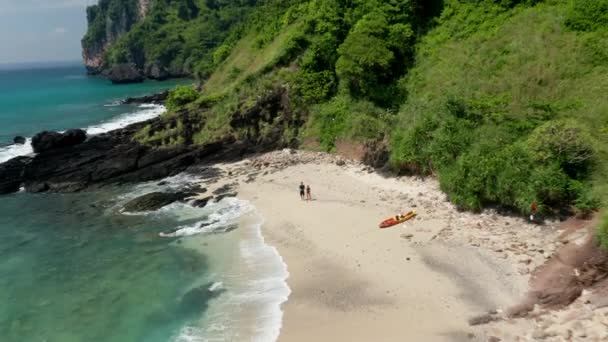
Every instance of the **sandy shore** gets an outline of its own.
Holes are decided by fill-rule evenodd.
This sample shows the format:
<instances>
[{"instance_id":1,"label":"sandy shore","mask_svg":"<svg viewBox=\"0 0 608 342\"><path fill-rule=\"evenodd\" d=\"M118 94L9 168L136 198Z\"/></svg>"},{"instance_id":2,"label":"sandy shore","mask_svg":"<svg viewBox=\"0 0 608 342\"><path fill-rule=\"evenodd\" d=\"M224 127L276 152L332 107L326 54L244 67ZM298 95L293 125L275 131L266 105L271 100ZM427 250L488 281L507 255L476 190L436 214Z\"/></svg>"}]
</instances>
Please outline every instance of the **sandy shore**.
<instances>
[{"instance_id":1,"label":"sandy shore","mask_svg":"<svg viewBox=\"0 0 608 342\"><path fill-rule=\"evenodd\" d=\"M266 220L262 231L267 242L276 247L288 266L291 294L284 306L284 321L279 341L487 341L490 327L471 326L468 319L490 311L500 311L520 301L526 291L530 272L545 261L556 248L554 241L559 232L554 227L531 225L519 218L505 217L489 212L480 215L459 212L446 201L435 180L384 177L355 162L337 163L337 157L309 152L279 151L236 163L216 165L223 171L221 181L211 186L210 190L231 184L240 198L251 201ZM418 213L416 219L388 229L377 229L380 221L397 213L413 209ZM313 201L301 201L298 192L299 181L312 185Z\"/></svg>"}]
</instances>

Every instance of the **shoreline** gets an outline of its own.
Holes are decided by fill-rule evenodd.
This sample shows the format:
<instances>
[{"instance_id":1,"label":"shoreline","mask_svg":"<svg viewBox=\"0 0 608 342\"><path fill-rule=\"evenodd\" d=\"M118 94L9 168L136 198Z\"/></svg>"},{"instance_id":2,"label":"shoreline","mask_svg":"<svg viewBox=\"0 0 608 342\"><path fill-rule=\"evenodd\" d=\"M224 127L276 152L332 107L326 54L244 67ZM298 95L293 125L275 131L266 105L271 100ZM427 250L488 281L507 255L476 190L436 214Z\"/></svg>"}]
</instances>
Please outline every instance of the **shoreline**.
<instances>
[{"instance_id":1,"label":"shoreline","mask_svg":"<svg viewBox=\"0 0 608 342\"><path fill-rule=\"evenodd\" d=\"M502 251L498 246L510 243L512 239L536 240L540 245L558 236L558 229L547 230L527 223L522 219L499 216L491 212L476 214L459 212L446 201L435 180L417 180L413 178L384 178L359 163L343 161L340 157L320 153L284 150L273 152L231 163L215 164L223 176L216 182L206 185L211 190L231 186L239 198L251 202L265 219L262 232L267 244L275 247L288 267L291 294L282 307L284 320L278 341L342 340L367 342L383 335L383 341L421 340L428 341L485 341L487 327L470 326L469 320L487 312L502 312L522 299L526 293L530 272L546 260L543 254L533 258L522 268L517 252ZM418 213L418 218L391 228L379 230L377 225L381 220L407 208L414 208ZM300 180L312 185L313 201L301 201L296 191ZM497 231L517 224L522 228L510 239ZM482 246L480 241L490 241Z\"/></svg>"}]
</instances>

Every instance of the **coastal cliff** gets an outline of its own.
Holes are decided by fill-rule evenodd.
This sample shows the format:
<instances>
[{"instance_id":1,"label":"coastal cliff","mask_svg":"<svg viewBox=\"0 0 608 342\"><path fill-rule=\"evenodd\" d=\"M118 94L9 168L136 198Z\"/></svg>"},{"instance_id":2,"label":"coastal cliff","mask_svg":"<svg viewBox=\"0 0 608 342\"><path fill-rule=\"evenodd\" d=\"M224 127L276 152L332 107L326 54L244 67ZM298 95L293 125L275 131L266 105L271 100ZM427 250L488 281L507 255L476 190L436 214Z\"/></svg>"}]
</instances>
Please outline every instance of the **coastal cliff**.
<instances>
[{"instance_id":1,"label":"coastal cliff","mask_svg":"<svg viewBox=\"0 0 608 342\"><path fill-rule=\"evenodd\" d=\"M241 22L255 5L257 1L197 1L191 0L169 1L137 0L100 0L98 4L87 7L88 30L82 40L83 61L89 74L100 74L115 83L142 82L145 78L161 80L189 76L202 76L209 70L213 60L212 53L230 34L234 34L233 27Z\"/></svg>"},{"instance_id":2,"label":"coastal cliff","mask_svg":"<svg viewBox=\"0 0 608 342\"><path fill-rule=\"evenodd\" d=\"M105 55L109 47L116 43L120 38L130 30L132 26L143 19L150 8L151 0L131 0L127 1L107 0L102 0L97 4L87 8L87 14L88 32L82 41L83 53L83 60L89 74L99 74L109 67Z\"/></svg>"}]
</instances>

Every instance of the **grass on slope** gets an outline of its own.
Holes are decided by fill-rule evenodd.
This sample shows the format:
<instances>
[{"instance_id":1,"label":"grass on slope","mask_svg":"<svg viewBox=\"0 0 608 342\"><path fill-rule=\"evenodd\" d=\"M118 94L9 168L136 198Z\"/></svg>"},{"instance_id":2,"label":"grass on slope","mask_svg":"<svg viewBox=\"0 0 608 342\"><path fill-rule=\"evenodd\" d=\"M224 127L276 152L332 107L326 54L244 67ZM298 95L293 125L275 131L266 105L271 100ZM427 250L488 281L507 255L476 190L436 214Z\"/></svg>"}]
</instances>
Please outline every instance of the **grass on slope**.
<instances>
[{"instance_id":1,"label":"grass on slope","mask_svg":"<svg viewBox=\"0 0 608 342\"><path fill-rule=\"evenodd\" d=\"M300 39L301 25L296 23L289 26L282 30L273 41L262 47L259 46L254 33L249 34L236 43L230 54L223 63L219 66L205 83L205 91L208 93L219 93L232 91L236 85L241 83L248 78L259 75L263 72L268 70L284 60L288 60L292 51L289 49L296 49L298 39Z\"/></svg>"}]
</instances>

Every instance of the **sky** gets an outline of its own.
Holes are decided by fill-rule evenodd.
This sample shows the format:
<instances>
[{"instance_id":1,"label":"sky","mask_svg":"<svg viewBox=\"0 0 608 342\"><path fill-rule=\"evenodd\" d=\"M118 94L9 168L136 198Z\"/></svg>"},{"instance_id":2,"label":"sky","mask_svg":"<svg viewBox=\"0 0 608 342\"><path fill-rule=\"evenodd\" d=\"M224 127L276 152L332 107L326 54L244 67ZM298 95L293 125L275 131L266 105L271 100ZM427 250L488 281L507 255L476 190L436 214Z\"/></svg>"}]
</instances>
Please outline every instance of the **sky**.
<instances>
[{"instance_id":1,"label":"sky","mask_svg":"<svg viewBox=\"0 0 608 342\"><path fill-rule=\"evenodd\" d=\"M0 64L76 61L81 60L81 50L80 41L86 30L86 14L85 9L87 5L95 4L97 0L0 0Z\"/></svg>"}]
</instances>

